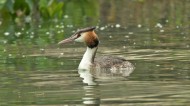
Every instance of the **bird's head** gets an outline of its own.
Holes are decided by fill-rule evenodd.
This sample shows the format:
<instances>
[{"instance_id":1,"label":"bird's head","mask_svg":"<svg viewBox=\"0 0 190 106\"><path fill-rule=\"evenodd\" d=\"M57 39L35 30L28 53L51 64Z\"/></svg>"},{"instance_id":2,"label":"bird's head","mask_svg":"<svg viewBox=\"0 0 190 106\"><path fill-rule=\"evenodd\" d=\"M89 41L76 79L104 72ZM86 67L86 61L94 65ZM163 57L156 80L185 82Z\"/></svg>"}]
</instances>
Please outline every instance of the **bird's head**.
<instances>
[{"instance_id":1,"label":"bird's head","mask_svg":"<svg viewBox=\"0 0 190 106\"><path fill-rule=\"evenodd\" d=\"M95 28L96 30L96 27L90 27L82 29L81 29L77 31L70 37L59 42L58 44L63 44L68 43L73 41L80 42L84 42L89 48L93 48L98 46L99 42L98 37L94 31Z\"/></svg>"}]
</instances>

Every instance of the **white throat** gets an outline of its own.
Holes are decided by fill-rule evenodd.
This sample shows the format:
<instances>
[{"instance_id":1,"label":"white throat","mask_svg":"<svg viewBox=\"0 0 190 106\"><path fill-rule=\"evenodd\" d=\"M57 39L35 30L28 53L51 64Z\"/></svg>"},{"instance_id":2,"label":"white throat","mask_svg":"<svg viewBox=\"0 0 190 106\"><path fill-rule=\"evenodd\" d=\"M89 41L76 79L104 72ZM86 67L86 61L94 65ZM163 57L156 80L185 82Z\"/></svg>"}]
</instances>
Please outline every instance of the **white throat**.
<instances>
[{"instance_id":1,"label":"white throat","mask_svg":"<svg viewBox=\"0 0 190 106\"><path fill-rule=\"evenodd\" d=\"M87 47L85 54L84 54L82 59L79 65L78 69L82 69L89 70L93 64L96 53L98 47L91 48Z\"/></svg>"}]
</instances>

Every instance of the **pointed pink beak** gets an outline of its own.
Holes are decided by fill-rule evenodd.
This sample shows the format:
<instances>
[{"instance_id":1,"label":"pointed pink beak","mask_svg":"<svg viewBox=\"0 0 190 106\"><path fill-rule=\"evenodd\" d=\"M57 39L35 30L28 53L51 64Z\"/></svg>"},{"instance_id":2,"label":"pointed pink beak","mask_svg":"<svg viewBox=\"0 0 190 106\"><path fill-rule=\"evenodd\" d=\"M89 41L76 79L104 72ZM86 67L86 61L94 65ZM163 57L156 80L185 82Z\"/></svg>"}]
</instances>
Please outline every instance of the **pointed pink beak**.
<instances>
[{"instance_id":1,"label":"pointed pink beak","mask_svg":"<svg viewBox=\"0 0 190 106\"><path fill-rule=\"evenodd\" d=\"M59 42L58 44L60 45L74 41L78 36L76 35L78 34L75 34L70 37Z\"/></svg>"}]
</instances>

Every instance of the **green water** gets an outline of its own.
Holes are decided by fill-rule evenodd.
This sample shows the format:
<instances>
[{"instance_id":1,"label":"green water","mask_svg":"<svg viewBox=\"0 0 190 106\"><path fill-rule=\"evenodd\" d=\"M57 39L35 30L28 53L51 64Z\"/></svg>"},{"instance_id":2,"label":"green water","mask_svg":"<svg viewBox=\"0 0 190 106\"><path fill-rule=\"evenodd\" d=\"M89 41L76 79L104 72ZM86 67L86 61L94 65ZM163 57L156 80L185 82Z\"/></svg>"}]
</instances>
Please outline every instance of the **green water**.
<instances>
[{"instance_id":1,"label":"green water","mask_svg":"<svg viewBox=\"0 0 190 106\"><path fill-rule=\"evenodd\" d=\"M113 55L123 57L135 65L135 70L133 70L125 76L117 74L117 75L105 73L101 69L98 77L86 71L77 70L79 63L86 48L84 44L80 43L72 43L62 46L56 45L59 41L73 34L73 32L85 25L88 21L84 24L80 25L72 24L66 25L62 20L42 22L35 25L31 25L21 26L13 24L0 24L0 38L0 105L5 106L13 106L11 105L25 106L29 105L36 106L42 105L47 106L73 106L77 105L116 106L179 106L186 106L190 105L190 50L189 21L187 12L189 3L187 3L184 7L180 1L170 2L169 8L164 9L169 10L167 19L163 18L157 19L162 16L155 14L147 14L153 12L149 11L147 2L142 3L129 2L131 7L123 10L119 9L120 4L125 5L126 1L121 0L120 2L111 1L108 4L115 8L111 10L104 0L100 2L100 6L105 5L105 10L101 7L100 17L96 21L100 19L100 23L98 23L96 31L100 40L100 44L98 49L97 56L104 55ZM156 9L157 13L162 13L162 9L160 2L153 1L158 4L158 8L153 4L152 8ZM142 7L146 15L142 17L137 17L142 15L139 11L143 11L139 8L134 12L132 8L138 5ZM179 11L183 11L183 15L177 12L175 13L173 9L177 5L180 7L175 10ZM120 11L113 14L104 14L114 9ZM114 22L110 16L115 16L115 21ZM177 18L171 18L175 14ZM136 14L136 18L132 15L129 14ZM126 11L129 15L124 14ZM89 23L91 25L95 24Z\"/></svg>"},{"instance_id":2,"label":"green water","mask_svg":"<svg viewBox=\"0 0 190 106\"><path fill-rule=\"evenodd\" d=\"M189 40L182 38L187 35L180 35L181 39L178 38L178 34L171 32L166 33L168 34L172 34L173 40L169 42L169 47L167 44L168 42L160 44L152 43L152 39L158 39L153 37L153 38L147 41L143 40L149 38L149 36L161 36L165 33L141 32L130 34L125 29L119 28L111 28L111 27L104 31L98 30L97 31L101 40L97 55L102 55L106 54L124 57L135 65L135 69L128 77L116 76L109 77L110 75L100 79L96 78L92 80L97 84L92 86L85 83L83 83L83 79L80 75L77 69L79 63L82 55L86 48L83 44L77 43L68 44L63 47L60 47L55 44L44 46L43 48L37 45L24 45L18 46L7 44L1 56L1 74L0 98L1 105L11 105L15 104L20 105L78 105L88 104L115 105L183 105L188 105L190 97L189 74L189 64L190 52L188 48L186 49ZM178 40L183 42L177 44L173 41ZM143 28L132 28L138 30ZM164 40L168 39L167 35ZM139 38L143 36L143 39Z\"/></svg>"}]
</instances>

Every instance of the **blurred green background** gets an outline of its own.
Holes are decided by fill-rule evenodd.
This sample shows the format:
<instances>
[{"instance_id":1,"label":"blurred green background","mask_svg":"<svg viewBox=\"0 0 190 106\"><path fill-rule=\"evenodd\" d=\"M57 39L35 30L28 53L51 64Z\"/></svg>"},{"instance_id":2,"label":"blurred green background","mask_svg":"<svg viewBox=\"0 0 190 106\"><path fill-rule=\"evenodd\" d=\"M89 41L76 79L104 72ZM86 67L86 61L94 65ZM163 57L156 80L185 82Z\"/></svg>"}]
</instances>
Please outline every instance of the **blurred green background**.
<instances>
[{"instance_id":1,"label":"blurred green background","mask_svg":"<svg viewBox=\"0 0 190 106\"><path fill-rule=\"evenodd\" d=\"M48 32L45 34L51 34L52 36L58 33L57 35L53 37L53 39L44 38L46 43L53 43L57 42L57 39L61 39L64 35L64 33L60 34L59 33L64 32L65 27L74 27L73 29L90 26L105 26L114 24L118 24L124 27L142 25L153 29L155 25L165 26L170 29L182 26L184 28L188 28L190 23L189 19L190 15L188 11L190 7L190 4L188 0L108 0L110 1L104 0L0 0L0 23L1 43L12 43L20 39L25 39L24 43L38 43L42 42L39 36L43 37L45 35L37 34L41 31ZM21 33L22 31L29 32L25 34ZM37 38L39 40L33 40Z\"/></svg>"},{"instance_id":2,"label":"blurred green background","mask_svg":"<svg viewBox=\"0 0 190 106\"><path fill-rule=\"evenodd\" d=\"M6 41L1 40L1 43L12 43L20 39L24 38L27 43L41 43L39 36L44 38L46 43L53 43L57 42L57 39L61 39L65 34L64 30L66 28L70 31L68 27L75 27L71 29L73 29L90 26L103 26L115 24L118 24L124 27L135 26L139 25L148 27L153 29L157 25L159 28L164 26L168 29L179 27L188 28L190 24L189 19L190 15L188 11L190 7L190 2L187 0L125 0L72 0L0 0L0 24L1 34L0 38ZM51 34L50 35L51 40L46 37L42 34L38 34L40 30L46 30L47 34ZM29 32L25 34L21 33L22 31ZM51 36L54 36L52 40ZM39 40L33 40L37 38ZM53 35L58 32L55 36ZM62 32L64 33L58 34Z\"/></svg>"}]
</instances>

